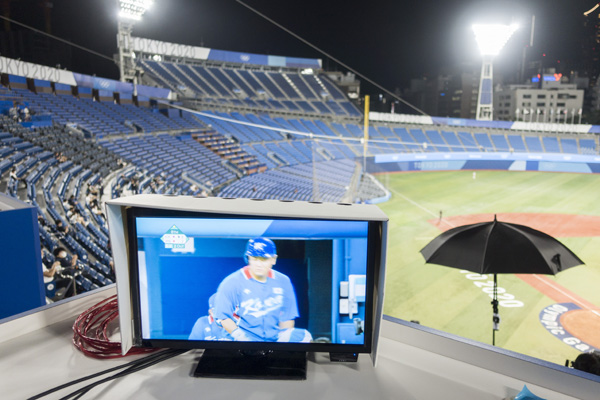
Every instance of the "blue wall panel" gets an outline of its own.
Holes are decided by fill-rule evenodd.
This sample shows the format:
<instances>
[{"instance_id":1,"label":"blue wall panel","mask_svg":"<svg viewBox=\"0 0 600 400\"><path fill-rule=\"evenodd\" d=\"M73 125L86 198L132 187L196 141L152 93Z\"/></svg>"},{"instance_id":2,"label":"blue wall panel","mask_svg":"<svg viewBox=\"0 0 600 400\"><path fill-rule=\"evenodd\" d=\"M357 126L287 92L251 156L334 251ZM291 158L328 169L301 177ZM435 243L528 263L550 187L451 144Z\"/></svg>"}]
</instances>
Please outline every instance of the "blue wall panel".
<instances>
[{"instance_id":1,"label":"blue wall panel","mask_svg":"<svg viewBox=\"0 0 600 400\"><path fill-rule=\"evenodd\" d=\"M561 172L584 173L591 173L592 171L587 163L578 163L544 162L540 162L538 167L539 171L552 172Z\"/></svg>"},{"instance_id":2,"label":"blue wall panel","mask_svg":"<svg viewBox=\"0 0 600 400\"><path fill-rule=\"evenodd\" d=\"M471 170L480 170L478 169L487 170L508 170L514 162L511 160L507 160L503 161L499 160L468 160L462 169Z\"/></svg>"},{"instance_id":3,"label":"blue wall panel","mask_svg":"<svg viewBox=\"0 0 600 400\"><path fill-rule=\"evenodd\" d=\"M575 173L600 173L600 160L597 156L547 153L515 153L501 152L491 153L473 152L451 153L434 152L432 153L409 153L381 154L367 159L367 172L375 173L419 171L468 170L491 170L532 171L564 172Z\"/></svg>"},{"instance_id":4,"label":"blue wall panel","mask_svg":"<svg viewBox=\"0 0 600 400\"><path fill-rule=\"evenodd\" d=\"M22 76L15 75L9 74L8 77L9 83L16 83L27 84L27 78Z\"/></svg>"},{"instance_id":5,"label":"blue wall panel","mask_svg":"<svg viewBox=\"0 0 600 400\"><path fill-rule=\"evenodd\" d=\"M36 209L0 193L0 250L2 254L2 279L0 279L0 319L8 317L46 304L41 264L41 252Z\"/></svg>"}]
</instances>

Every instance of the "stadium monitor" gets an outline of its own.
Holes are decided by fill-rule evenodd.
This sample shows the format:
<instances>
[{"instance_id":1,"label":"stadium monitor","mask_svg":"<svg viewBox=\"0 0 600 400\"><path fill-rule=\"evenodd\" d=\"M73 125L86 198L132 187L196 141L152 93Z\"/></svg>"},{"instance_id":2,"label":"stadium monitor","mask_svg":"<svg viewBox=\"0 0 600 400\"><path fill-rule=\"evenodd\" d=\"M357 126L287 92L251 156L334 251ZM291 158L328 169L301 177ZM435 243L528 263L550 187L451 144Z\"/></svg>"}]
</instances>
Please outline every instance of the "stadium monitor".
<instances>
[{"instance_id":1,"label":"stadium monitor","mask_svg":"<svg viewBox=\"0 0 600 400\"><path fill-rule=\"evenodd\" d=\"M109 201L107 208L116 271L123 353L130 347L189 348L205 349L196 370L196 376L238 377L277 379L304 379L306 375L306 352L329 352L333 361L356 360L359 353L371 353L374 362L382 308L387 218L376 206L237 199L174 197L158 195L141 195Z\"/></svg>"}]
</instances>

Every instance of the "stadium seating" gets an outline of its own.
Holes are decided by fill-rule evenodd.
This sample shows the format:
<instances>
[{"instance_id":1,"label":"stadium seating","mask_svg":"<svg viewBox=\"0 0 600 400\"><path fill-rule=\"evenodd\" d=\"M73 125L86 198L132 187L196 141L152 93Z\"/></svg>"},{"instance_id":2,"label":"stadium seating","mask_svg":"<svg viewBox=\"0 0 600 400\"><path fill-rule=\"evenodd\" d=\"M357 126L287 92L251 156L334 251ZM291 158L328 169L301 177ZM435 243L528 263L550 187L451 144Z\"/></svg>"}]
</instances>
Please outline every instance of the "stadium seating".
<instances>
[{"instance_id":1,"label":"stadium seating","mask_svg":"<svg viewBox=\"0 0 600 400\"><path fill-rule=\"evenodd\" d=\"M169 88L183 97L205 101L217 97L222 104L242 108L275 110L309 114L351 117L357 118L362 115L359 111L346 97L324 74L316 75L305 75L298 72L270 70L252 70L229 67L220 68L212 66L179 64L165 61L159 62L145 59L139 61L139 65L151 79L161 86Z\"/></svg>"},{"instance_id":2,"label":"stadium seating","mask_svg":"<svg viewBox=\"0 0 600 400\"><path fill-rule=\"evenodd\" d=\"M223 197L239 197L246 198L292 200L313 201L327 201L338 202L343 200L347 197L352 177L357 166L353 161L346 160L328 161L315 163L299 164L293 167L285 167L278 170L272 170L240 180L225 188L219 195Z\"/></svg>"},{"instance_id":3,"label":"stadium seating","mask_svg":"<svg viewBox=\"0 0 600 400\"><path fill-rule=\"evenodd\" d=\"M510 134L506 136L508 136L508 140L513 151L518 152L527 152L527 148L524 142L524 140L522 136L513 134Z\"/></svg>"},{"instance_id":4,"label":"stadium seating","mask_svg":"<svg viewBox=\"0 0 600 400\"><path fill-rule=\"evenodd\" d=\"M544 152L540 138L537 136L526 136L525 138L525 142L529 152L535 153L539 153Z\"/></svg>"},{"instance_id":5,"label":"stadium seating","mask_svg":"<svg viewBox=\"0 0 600 400\"><path fill-rule=\"evenodd\" d=\"M386 198L390 194L357 162L366 148L367 156L396 153L447 152L536 152L579 154L598 154L597 138L546 134L458 129L432 125L370 124L368 146L363 146L364 130L359 121L361 113L325 74L305 74L292 70L238 68L230 65L183 64L164 61L141 60L140 64L155 84L172 89L184 100L170 106L142 97L56 84L37 92L0 87L0 99L26 104L35 114L51 116L51 124L44 126L25 126L5 116L0 121L0 189L38 208L41 243L48 252L62 246L78 256L83 272L76 277L77 291L86 291L114 282L106 221L89 200L90 188L104 189L103 199L135 193L158 193L307 201L360 202ZM82 221L69 218L71 197L75 198L75 208L82 214ZM7 172L14 167L21 182L9 182ZM69 227L69 234L58 230L58 224Z\"/></svg>"}]
</instances>

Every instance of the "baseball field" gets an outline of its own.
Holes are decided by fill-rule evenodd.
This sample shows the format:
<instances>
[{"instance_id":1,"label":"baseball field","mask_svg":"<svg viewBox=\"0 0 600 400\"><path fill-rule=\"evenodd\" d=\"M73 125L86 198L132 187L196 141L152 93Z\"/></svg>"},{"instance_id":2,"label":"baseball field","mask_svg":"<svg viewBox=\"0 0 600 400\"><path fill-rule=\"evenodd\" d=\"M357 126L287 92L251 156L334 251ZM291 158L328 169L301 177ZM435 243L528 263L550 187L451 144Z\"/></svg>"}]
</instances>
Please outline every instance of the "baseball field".
<instances>
[{"instance_id":1,"label":"baseball field","mask_svg":"<svg viewBox=\"0 0 600 400\"><path fill-rule=\"evenodd\" d=\"M600 348L600 176L589 174L491 171L446 171L440 172L391 173L376 175L392 194L392 199L379 205L390 218L389 225L385 314L489 344L492 344L492 327L491 284L494 277L426 263L418 250L443 231L459 225L492 220L495 213L499 220L527 225L556 237L584 261L585 265L570 268L556 275L498 275L501 324L496 334L496 346L563 365L566 359L573 360L581 352Z\"/></svg>"}]
</instances>

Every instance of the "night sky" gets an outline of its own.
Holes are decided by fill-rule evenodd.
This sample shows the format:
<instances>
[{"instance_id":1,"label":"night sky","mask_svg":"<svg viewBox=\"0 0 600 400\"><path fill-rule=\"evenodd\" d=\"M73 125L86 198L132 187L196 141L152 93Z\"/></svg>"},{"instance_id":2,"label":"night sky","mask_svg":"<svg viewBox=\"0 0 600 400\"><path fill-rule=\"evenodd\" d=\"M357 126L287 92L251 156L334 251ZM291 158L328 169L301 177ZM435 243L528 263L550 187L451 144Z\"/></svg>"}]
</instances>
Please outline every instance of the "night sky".
<instances>
[{"instance_id":1,"label":"night sky","mask_svg":"<svg viewBox=\"0 0 600 400\"><path fill-rule=\"evenodd\" d=\"M375 0L356 2L344 0L287 0L278 2L271 0L244 0L244 2L391 91L407 86L411 78L436 75L441 68L467 64L478 65L480 58L470 26L476 22L518 22L521 28L509 42L495 63L495 71L508 73L518 69L524 44L529 43L531 15L537 16L534 46L530 52L530 58L543 58L544 66L564 69L577 67L584 43L583 13L595 4L597 0L446 0L423 0L419 1ZM255 14L234 0L155 0L155 6L134 29L133 36L225 50L300 57L321 58L326 69L345 71L342 67ZM116 54L117 6L115 0L51 0L53 4L52 15L52 33L108 56ZM74 48L72 65L73 71L118 79L118 67L112 62ZM20 0L13 3L11 17L43 30L43 13L36 5L40 0ZM364 85L363 91L375 93L374 89Z\"/></svg>"}]
</instances>

